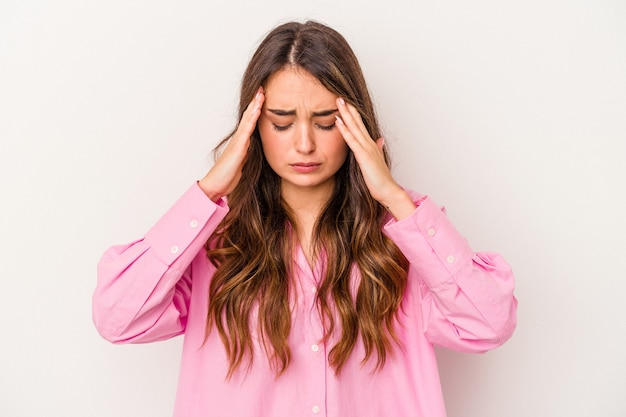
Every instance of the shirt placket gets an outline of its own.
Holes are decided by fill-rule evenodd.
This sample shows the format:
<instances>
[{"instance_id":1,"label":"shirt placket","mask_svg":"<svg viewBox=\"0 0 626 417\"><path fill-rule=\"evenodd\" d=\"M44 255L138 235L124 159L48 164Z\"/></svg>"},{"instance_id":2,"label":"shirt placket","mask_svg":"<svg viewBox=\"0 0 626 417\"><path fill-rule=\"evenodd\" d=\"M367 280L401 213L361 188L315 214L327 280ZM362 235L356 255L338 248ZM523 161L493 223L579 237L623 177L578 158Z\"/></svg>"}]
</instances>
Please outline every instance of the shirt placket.
<instances>
[{"instance_id":1,"label":"shirt placket","mask_svg":"<svg viewBox=\"0 0 626 417\"><path fill-rule=\"evenodd\" d=\"M322 323L315 302L317 294L318 284L321 279L321 271L319 267L311 270L302 253L298 260L301 296L304 301L301 305L303 309L301 313L305 319L303 324L306 328L305 337L306 348L307 386L306 404L302 404L304 408L302 415L314 417L327 415L326 399L328 366L326 345L322 341L324 332Z\"/></svg>"}]
</instances>

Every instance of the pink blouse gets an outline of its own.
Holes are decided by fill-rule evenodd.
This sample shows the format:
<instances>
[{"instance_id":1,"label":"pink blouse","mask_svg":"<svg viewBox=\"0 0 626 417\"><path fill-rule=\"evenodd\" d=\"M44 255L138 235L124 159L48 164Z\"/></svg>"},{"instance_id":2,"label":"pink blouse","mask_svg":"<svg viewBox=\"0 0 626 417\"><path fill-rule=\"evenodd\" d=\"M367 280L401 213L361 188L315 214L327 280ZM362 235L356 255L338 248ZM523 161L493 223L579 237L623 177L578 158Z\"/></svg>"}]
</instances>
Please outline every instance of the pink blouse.
<instances>
[{"instance_id":1,"label":"pink blouse","mask_svg":"<svg viewBox=\"0 0 626 417\"><path fill-rule=\"evenodd\" d=\"M319 268L312 270L301 250L297 252L293 277L297 293L294 301L291 333L289 337L293 360L284 374L276 378L260 346L256 346L254 361L250 369L242 367L229 380L225 380L228 364L222 342L214 330L205 342L208 286L215 268L208 260L203 246L229 209L224 200L214 204L195 183L152 228L143 239L124 245L113 246L105 252L98 266L98 282L93 297L93 320L100 334L112 343L147 343L185 334L174 417L293 417L297 416L360 417L445 417L445 412L433 344L464 352L483 352L501 345L511 336L516 324L516 300L513 294L514 280L510 267L499 255L492 253L474 253L443 212L427 197L411 194L420 204L411 216L401 221L389 220L383 231L396 243L410 262L407 290L403 301L397 333L401 342L381 370L374 371L375 358L362 366L364 351L361 339L339 375L328 364L328 353L334 342L322 343L323 328L315 306L316 287L322 278Z\"/></svg>"}]
</instances>

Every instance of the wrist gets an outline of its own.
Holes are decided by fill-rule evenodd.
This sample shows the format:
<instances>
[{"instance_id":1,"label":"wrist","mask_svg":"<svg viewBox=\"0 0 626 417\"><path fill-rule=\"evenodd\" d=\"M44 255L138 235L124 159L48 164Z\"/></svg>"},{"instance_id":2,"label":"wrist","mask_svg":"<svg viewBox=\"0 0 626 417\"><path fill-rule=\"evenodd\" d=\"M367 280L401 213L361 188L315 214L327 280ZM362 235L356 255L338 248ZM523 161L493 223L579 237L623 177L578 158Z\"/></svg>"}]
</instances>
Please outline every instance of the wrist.
<instances>
[{"instance_id":1,"label":"wrist","mask_svg":"<svg viewBox=\"0 0 626 417\"><path fill-rule=\"evenodd\" d=\"M209 183L208 185L206 180L205 182L206 177L201 180L197 181L197 183L200 188L205 194L206 196L214 202L216 202L221 198L224 196L220 193L211 188Z\"/></svg>"},{"instance_id":2,"label":"wrist","mask_svg":"<svg viewBox=\"0 0 626 417\"><path fill-rule=\"evenodd\" d=\"M401 220L411 215L415 209L416 205L408 193L399 186L398 189L379 202L393 215L396 220Z\"/></svg>"}]
</instances>

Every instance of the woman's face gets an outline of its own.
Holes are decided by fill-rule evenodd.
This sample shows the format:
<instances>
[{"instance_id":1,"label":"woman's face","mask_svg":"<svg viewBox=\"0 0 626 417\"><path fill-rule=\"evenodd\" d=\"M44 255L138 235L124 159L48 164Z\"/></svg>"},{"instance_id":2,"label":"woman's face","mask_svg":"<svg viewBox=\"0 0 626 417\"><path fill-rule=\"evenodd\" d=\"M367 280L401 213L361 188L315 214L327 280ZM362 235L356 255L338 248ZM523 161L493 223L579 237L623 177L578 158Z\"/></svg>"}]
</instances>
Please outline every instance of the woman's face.
<instances>
[{"instance_id":1,"label":"woman's face","mask_svg":"<svg viewBox=\"0 0 626 417\"><path fill-rule=\"evenodd\" d=\"M336 102L337 96L325 88L315 77L305 70L295 67L288 67L273 74L268 80L265 86L265 99L258 124L265 156L270 166L282 180L282 193L317 190L326 192L333 187L335 174L347 158L348 148L339 130L335 125L335 115L338 114Z\"/></svg>"}]
</instances>

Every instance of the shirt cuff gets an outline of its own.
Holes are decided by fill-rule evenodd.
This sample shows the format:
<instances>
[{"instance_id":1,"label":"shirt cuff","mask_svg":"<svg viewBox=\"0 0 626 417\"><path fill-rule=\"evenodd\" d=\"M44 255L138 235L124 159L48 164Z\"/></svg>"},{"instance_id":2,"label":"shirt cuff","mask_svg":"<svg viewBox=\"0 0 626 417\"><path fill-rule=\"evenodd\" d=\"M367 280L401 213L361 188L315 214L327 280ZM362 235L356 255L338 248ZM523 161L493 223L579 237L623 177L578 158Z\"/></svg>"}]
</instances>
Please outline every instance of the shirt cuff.
<instances>
[{"instance_id":1,"label":"shirt cuff","mask_svg":"<svg viewBox=\"0 0 626 417\"><path fill-rule=\"evenodd\" d=\"M155 252L157 257L167 265L171 265L175 262L184 254L189 252L194 256L206 242L228 212L228 208L224 198L214 202L206 196L197 183L194 183L145 235L145 239Z\"/></svg>"},{"instance_id":2,"label":"shirt cuff","mask_svg":"<svg viewBox=\"0 0 626 417\"><path fill-rule=\"evenodd\" d=\"M446 216L444 209L438 207L430 198L426 197L418 200L419 205L409 217L399 221L392 219L385 224L384 229L385 234L393 240L410 262L412 268L416 269L429 287L434 287L450 279L471 262L474 253L464 237L459 233ZM434 273L434 271L440 271L446 273Z\"/></svg>"}]
</instances>

